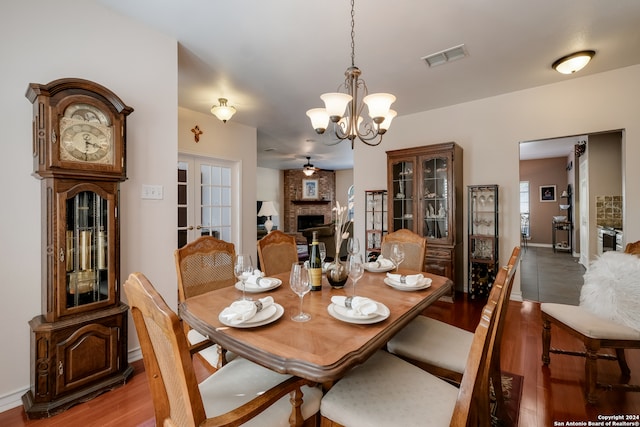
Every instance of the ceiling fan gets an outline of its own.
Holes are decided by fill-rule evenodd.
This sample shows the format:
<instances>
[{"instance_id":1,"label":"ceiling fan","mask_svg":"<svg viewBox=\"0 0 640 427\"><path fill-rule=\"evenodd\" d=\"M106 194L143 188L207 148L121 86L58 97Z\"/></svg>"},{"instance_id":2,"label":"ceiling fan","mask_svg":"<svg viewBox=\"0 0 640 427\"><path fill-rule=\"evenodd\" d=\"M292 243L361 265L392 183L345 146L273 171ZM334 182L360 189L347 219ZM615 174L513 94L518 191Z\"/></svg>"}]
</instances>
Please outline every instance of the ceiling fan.
<instances>
[{"instance_id":1,"label":"ceiling fan","mask_svg":"<svg viewBox=\"0 0 640 427\"><path fill-rule=\"evenodd\" d=\"M307 162L307 163L303 165L303 170L302 168L303 173L307 176L309 176L313 175L316 171L321 170L319 169L314 167L310 162L310 156L306 156Z\"/></svg>"}]
</instances>

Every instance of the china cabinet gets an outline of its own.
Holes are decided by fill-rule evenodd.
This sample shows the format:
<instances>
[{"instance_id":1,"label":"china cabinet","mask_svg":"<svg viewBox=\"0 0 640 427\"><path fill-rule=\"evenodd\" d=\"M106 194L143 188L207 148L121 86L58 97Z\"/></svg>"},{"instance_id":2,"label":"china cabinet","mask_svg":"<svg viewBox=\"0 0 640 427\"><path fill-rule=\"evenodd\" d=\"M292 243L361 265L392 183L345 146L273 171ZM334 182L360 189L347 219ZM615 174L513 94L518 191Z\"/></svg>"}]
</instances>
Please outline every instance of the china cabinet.
<instances>
[{"instance_id":1,"label":"china cabinet","mask_svg":"<svg viewBox=\"0 0 640 427\"><path fill-rule=\"evenodd\" d=\"M498 185L477 185L468 187L468 293L471 299L487 297L495 279L499 265L499 253L498 222L499 218Z\"/></svg>"},{"instance_id":2,"label":"china cabinet","mask_svg":"<svg viewBox=\"0 0 640 427\"><path fill-rule=\"evenodd\" d=\"M60 79L45 85L29 84L26 95L33 105L33 140L34 176L41 180L41 271L41 313L29 322L31 330L31 374L30 389L23 397L25 412L30 419L48 417L124 383L133 371L127 361L127 325L128 307L120 301L119 183L126 178L125 148L126 116L134 111L109 90L95 83L79 79Z\"/></svg>"},{"instance_id":3,"label":"china cabinet","mask_svg":"<svg viewBox=\"0 0 640 427\"><path fill-rule=\"evenodd\" d=\"M365 192L365 217L366 239L366 254L367 260L374 260L379 256L381 249L381 244L383 236L387 233L387 190L369 190Z\"/></svg>"},{"instance_id":4,"label":"china cabinet","mask_svg":"<svg viewBox=\"0 0 640 427\"><path fill-rule=\"evenodd\" d=\"M463 149L453 142L397 150L387 151L388 169L388 230L393 231L405 228L427 238L425 262L425 271L449 277L456 284L456 290L464 290L459 280L463 277L462 236L462 191Z\"/></svg>"}]
</instances>

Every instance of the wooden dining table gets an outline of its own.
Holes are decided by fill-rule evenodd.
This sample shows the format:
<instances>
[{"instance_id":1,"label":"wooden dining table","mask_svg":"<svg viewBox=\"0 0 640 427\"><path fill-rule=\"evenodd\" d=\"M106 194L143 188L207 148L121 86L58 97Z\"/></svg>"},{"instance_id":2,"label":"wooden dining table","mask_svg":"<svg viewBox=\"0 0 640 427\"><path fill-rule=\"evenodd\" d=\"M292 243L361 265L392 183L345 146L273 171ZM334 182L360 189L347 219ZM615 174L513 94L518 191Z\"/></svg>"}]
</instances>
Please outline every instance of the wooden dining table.
<instances>
[{"instance_id":1,"label":"wooden dining table","mask_svg":"<svg viewBox=\"0 0 640 427\"><path fill-rule=\"evenodd\" d=\"M353 287L350 279L344 289L332 289L324 276L322 290L307 293L304 297L303 310L312 316L308 322L297 322L290 319L301 310L299 297L289 287L289 272L273 276L283 281L280 287L261 293L246 293L255 300L271 295L284 309L284 313L279 319L267 324L251 328L226 327L219 319L219 314L242 295L235 286L215 290L189 299L179 305L179 314L191 327L228 350L274 371L293 375L321 383L334 381L340 378L350 369L366 360L382 347L399 331L426 308L441 297L451 293L453 284L448 278L428 273L421 273L431 280L431 286L422 290L402 291L383 283L387 273L365 272L355 288L357 296L367 297L385 305L390 311L388 318L375 323L365 324L350 323L333 317L328 310L332 296L353 296ZM418 273L401 269L400 273L406 275Z\"/></svg>"}]
</instances>

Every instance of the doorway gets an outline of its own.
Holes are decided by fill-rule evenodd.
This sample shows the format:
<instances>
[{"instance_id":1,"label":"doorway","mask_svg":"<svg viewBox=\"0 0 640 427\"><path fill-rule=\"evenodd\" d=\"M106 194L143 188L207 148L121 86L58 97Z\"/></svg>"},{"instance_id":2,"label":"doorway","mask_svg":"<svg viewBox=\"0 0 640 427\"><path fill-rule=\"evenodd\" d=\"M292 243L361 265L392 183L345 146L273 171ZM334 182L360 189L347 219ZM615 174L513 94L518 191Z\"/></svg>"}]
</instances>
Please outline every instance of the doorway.
<instances>
[{"instance_id":1,"label":"doorway","mask_svg":"<svg viewBox=\"0 0 640 427\"><path fill-rule=\"evenodd\" d=\"M178 200L177 247L179 248L201 236L208 235L239 245L239 211L239 163L219 159L180 154L178 159L177 172Z\"/></svg>"},{"instance_id":2,"label":"doorway","mask_svg":"<svg viewBox=\"0 0 640 427\"><path fill-rule=\"evenodd\" d=\"M610 131L532 141L520 142L520 181L526 181L530 184L529 199L530 205L527 246L531 247L545 249L558 261L564 256L570 264L579 262L583 269L594 259L597 252L597 233L599 222L597 218L601 213L596 206L596 198L600 199L604 195L613 195L624 201L622 161L623 130ZM566 218L571 222L570 251L555 251L553 245L555 220ZM521 272L521 287L524 293L525 288L533 289L532 285L545 287L545 283L532 284L525 282L536 276L523 274L527 256L525 251ZM542 196L538 198L538 190L552 186L556 187L556 196L544 201ZM622 229L622 207L620 206L618 218ZM546 294L545 290L537 291L532 294L542 295ZM566 300L562 295L557 295L559 302ZM565 190L568 198L562 198Z\"/></svg>"}]
</instances>

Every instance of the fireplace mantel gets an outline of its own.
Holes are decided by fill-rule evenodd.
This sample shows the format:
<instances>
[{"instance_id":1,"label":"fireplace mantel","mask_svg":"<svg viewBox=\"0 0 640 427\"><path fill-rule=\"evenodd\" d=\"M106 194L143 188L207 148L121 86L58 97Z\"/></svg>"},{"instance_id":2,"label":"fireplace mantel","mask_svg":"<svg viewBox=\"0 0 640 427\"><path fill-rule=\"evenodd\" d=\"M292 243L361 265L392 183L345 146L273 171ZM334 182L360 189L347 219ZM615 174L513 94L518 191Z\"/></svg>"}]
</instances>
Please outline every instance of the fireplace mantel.
<instances>
[{"instance_id":1,"label":"fireplace mantel","mask_svg":"<svg viewBox=\"0 0 640 427\"><path fill-rule=\"evenodd\" d=\"M297 205L306 205L323 204L327 204L332 202L329 200L322 200L318 199L320 200L291 200L292 204Z\"/></svg>"}]
</instances>

